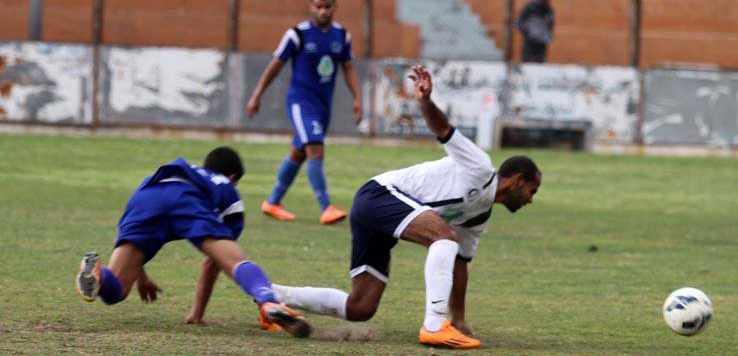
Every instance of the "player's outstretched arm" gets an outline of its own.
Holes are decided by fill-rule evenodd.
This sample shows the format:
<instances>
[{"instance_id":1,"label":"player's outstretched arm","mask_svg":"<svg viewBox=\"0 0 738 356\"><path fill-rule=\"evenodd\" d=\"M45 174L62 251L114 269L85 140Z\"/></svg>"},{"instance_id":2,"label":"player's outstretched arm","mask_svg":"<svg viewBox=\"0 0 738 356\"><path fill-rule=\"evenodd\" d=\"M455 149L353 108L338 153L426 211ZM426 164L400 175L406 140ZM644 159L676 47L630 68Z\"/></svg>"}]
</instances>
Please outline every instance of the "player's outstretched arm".
<instances>
[{"instance_id":1,"label":"player's outstretched arm","mask_svg":"<svg viewBox=\"0 0 738 356\"><path fill-rule=\"evenodd\" d=\"M197 282L196 293L191 309L186 318L186 324L195 324L206 325L211 323L204 319L205 310L213 289L214 285L221 270L215 260L208 256L206 256L203 261L201 268L200 275Z\"/></svg>"},{"instance_id":2,"label":"player's outstretched arm","mask_svg":"<svg viewBox=\"0 0 738 356\"><path fill-rule=\"evenodd\" d=\"M432 85L431 75L423 66L417 65L412 67L414 74L409 76L414 81L415 92L415 96L419 103L424 118L429 128L437 137L441 138L446 137L452 128L446 116L435 104L431 99Z\"/></svg>"},{"instance_id":3,"label":"player's outstretched arm","mask_svg":"<svg viewBox=\"0 0 738 356\"><path fill-rule=\"evenodd\" d=\"M247 113L249 118L253 118L257 114L260 107L260 99L263 93L280 72L285 62L276 57L271 59L261 76L247 104Z\"/></svg>"}]
</instances>

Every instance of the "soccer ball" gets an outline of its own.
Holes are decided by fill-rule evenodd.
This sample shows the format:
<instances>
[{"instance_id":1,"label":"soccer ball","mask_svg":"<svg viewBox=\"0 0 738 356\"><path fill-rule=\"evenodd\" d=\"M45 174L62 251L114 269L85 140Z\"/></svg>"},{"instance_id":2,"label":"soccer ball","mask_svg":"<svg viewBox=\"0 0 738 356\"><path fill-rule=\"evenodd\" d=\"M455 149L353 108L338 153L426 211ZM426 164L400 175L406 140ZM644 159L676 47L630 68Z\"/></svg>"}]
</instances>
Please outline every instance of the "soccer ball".
<instances>
[{"instance_id":1,"label":"soccer ball","mask_svg":"<svg viewBox=\"0 0 738 356\"><path fill-rule=\"evenodd\" d=\"M663 306L663 313L664 319L669 327L675 332L680 335L689 336L697 335L708 326L712 318L712 303L705 293L698 289L687 287L674 290L666 299Z\"/></svg>"}]
</instances>

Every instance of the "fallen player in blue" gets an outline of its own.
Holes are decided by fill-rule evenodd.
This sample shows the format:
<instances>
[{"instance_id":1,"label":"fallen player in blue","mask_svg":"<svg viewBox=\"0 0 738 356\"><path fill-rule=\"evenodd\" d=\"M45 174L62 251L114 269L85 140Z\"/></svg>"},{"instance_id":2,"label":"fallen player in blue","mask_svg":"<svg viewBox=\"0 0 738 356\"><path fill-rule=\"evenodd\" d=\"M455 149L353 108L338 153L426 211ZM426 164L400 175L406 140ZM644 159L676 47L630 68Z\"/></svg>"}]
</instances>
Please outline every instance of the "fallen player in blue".
<instances>
[{"instance_id":1,"label":"fallen player in blue","mask_svg":"<svg viewBox=\"0 0 738 356\"><path fill-rule=\"evenodd\" d=\"M76 279L77 289L85 301L92 302L99 296L105 304L112 305L125 300L135 281L142 300L147 302L156 300L161 289L147 276L144 267L168 241L186 239L205 254L197 284L196 296L187 319L188 323L205 324L203 314L220 270L227 272L246 294L259 304L260 312L259 320L262 328L273 331L284 330L296 337L308 337L313 330L302 315L278 302L273 293L270 281L264 271L255 263L246 259L236 241L244 227L243 204L235 187L244 172L242 162L236 151L228 147L218 147L208 154L202 167L192 166L181 158L161 167L150 177L146 178L130 199L119 223L119 233L108 265L101 268L99 255L95 252L85 254Z\"/></svg>"}]
</instances>

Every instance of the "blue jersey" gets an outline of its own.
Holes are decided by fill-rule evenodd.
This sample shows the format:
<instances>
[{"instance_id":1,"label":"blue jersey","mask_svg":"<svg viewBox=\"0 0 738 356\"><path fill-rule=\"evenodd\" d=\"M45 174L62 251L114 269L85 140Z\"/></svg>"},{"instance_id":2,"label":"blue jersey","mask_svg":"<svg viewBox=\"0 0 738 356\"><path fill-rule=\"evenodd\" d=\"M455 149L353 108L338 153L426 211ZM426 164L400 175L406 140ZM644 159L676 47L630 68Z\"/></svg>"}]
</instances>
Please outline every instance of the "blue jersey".
<instances>
[{"instance_id":1,"label":"blue jersey","mask_svg":"<svg viewBox=\"0 0 738 356\"><path fill-rule=\"evenodd\" d=\"M310 21L305 21L287 30L274 54L274 56L285 62L292 58L292 77L287 96L287 101L305 101L327 112L330 112L338 64L352 59L350 34L339 24L334 22L328 30L324 31L318 28Z\"/></svg>"},{"instance_id":2,"label":"blue jersey","mask_svg":"<svg viewBox=\"0 0 738 356\"><path fill-rule=\"evenodd\" d=\"M146 178L138 189L140 191L145 188L163 181L181 181L189 184L195 188L210 207L217 214L219 219L229 230L232 238L239 238L244 225L243 218L243 203L235 187L226 176L201 167L190 165L183 158L179 158L174 161L161 167L150 177Z\"/></svg>"}]
</instances>

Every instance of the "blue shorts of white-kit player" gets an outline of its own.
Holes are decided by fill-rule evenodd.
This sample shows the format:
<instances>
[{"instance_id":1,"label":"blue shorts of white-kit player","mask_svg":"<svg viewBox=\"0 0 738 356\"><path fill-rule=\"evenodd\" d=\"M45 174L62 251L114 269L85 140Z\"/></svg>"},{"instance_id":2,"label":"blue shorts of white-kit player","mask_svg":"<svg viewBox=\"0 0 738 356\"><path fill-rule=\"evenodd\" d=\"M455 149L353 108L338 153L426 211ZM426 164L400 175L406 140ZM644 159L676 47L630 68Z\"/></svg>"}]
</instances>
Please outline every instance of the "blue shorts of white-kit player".
<instances>
[{"instance_id":1,"label":"blue shorts of white-kit player","mask_svg":"<svg viewBox=\"0 0 738 356\"><path fill-rule=\"evenodd\" d=\"M390 185L384 186L374 180L370 180L359 189L354 198L350 219L352 234L352 254L350 272L352 278L366 271L384 282L388 282L390 267L390 250L395 246L406 227L421 213L432 209L418 200Z\"/></svg>"},{"instance_id":2,"label":"blue shorts of white-kit player","mask_svg":"<svg viewBox=\"0 0 738 356\"><path fill-rule=\"evenodd\" d=\"M317 105L307 100L299 100L288 98L287 103L287 109L291 124L294 130L293 147L301 149L307 144L315 144L324 142L325 135L328 130L330 117L330 111L324 108L323 105Z\"/></svg>"},{"instance_id":3,"label":"blue shorts of white-kit player","mask_svg":"<svg viewBox=\"0 0 738 356\"><path fill-rule=\"evenodd\" d=\"M155 256L165 243L175 240L186 239L199 249L205 238L210 237L235 240L231 231L220 221L218 213L213 210L212 205L204 195L194 187L186 182L172 181L172 182L152 184L139 190L132 195L121 218L119 225L119 234L115 242L115 248L125 242L131 242L139 249L144 252L146 263Z\"/></svg>"}]
</instances>

